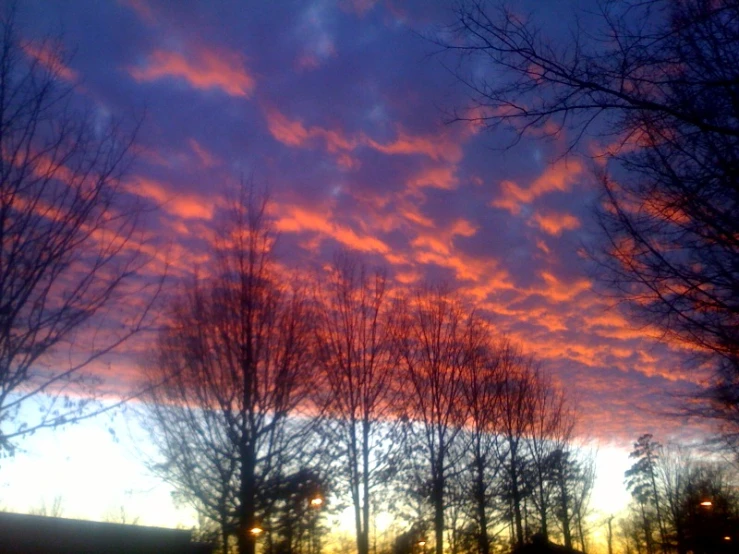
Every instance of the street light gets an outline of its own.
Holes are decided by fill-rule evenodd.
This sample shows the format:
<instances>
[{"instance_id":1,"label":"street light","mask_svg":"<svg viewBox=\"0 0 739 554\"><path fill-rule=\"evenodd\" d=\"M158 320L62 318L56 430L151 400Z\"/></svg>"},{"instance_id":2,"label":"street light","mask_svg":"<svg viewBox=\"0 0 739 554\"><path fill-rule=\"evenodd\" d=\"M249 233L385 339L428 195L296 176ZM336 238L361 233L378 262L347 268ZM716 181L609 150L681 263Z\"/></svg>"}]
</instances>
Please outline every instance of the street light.
<instances>
[{"instance_id":1,"label":"street light","mask_svg":"<svg viewBox=\"0 0 739 554\"><path fill-rule=\"evenodd\" d=\"M250 529L249 528L249 532L252 536L257 537L261 535L264 531L261 527L257 526L255 526Z\"/></svg>"},{"instance_id":2,"label":"street light","mask_svg":"<svg viewBox=\"0 0 739 554\"><path fill-rule=\"evenodd\" d=\"M310 502L311 507L314 507L316 508L321 507L324 501L320 496L318 496L311 499Z\"/></svg>"},{"instance_id":3,"label":"street light","mask_svg":"<svg viewBox=\"0 0 739 554\"><path fill-rule=\"evenodd\" d=\"M708 500L703 500L705 501L700 502L700 506L707 507L712 507L713 505L712 501Z\"/></svg>"}]
</instances>

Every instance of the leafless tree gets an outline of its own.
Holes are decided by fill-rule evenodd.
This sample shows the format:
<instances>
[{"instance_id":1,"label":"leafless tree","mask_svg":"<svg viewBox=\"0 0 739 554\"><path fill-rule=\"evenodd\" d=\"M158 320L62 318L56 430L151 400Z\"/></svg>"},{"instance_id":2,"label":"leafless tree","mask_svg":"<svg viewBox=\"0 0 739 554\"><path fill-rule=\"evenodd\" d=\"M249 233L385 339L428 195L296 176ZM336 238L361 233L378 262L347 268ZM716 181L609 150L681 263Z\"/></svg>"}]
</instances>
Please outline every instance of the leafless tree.
<instances>
[{"instance_id":1,"label":"leafless tree","mask_svg":"<svg viewBox=\"0 0 739 554\"><path fill-rule=\"evenodd\" d=\"M531 431L535 406L533 399L536 392L536 379L537 369L535 359L524 354L519 347L508 341L503 343L500 354L501 373L499 411L497 422L497 431L500 436L498 443L498 456L503 468L505 497L510 507L510 519L513 531L511 541L520 548L525 542L523 505L530 492L526 480L528 465L525 442Z\"/></svg>"},{"instance_id":2,"label":"leafless tree","mask_svg":"<svg viewBox=\"0 0 739 554\"><path fill-rule=\"evenodd\" d=\"M140 212L134 200L121 188L121 177L129 165L133 135L118 122L107 124L81 109L73 87L66 82L66 58L61 42L49 39L36 43L24 41L18 28L14 4L0 13L0 220L0 450L12 453L14 439L41 429L69 423L99 412L102 406L89 400L99 382L84 370L139 330L150 306L136 276L144 263L136 230ZM31 403L39 403L38 409L29 409Z\"/></svg>"},{"instance_id":3,"label":"leafless tree","mask_svg":"<svg viewBox=\"0 0 739 554\"><path fill-rule=\"evenodd\" d=\"M333 268L318 278L320 284L317 296L316 356L324 375L326 417L324 427L329 434L331 444L339 449L341 474L345 475L354 509L358 554L369 554L372 495L378 486L387 485L397 461L401 445L397 415L397 367L400 355L393 342L394 304L387 291L387 279L382 271L370 272L348 254L337 255Z\"/></svg>"},{"instance_id":4,"label":"leafless tree","mask_svg":"<svg viewBox=\"0 0 739 554\"><path fill-rule=\"evenodd\" d=\"M468 494L471 506L471 514L477 528L477 549L480 554L489 554L491 550L490 527L494 521L493 502L496 482L502 465L497 455L499 437L497 429L501 398L501 373L500 346L493 341L491 337L486 337L462 369L463 397L468 407L469 412L464 434L465 460L469 477Z\"/></svg>"},{"instance_id":5,"label":"leafless tree","mask_svg":"<svg viewBox=\"0 0 739 554\"><path fill-rule=\"evenodd\" d=\"M458 115L494 127L512 124L519 138L532 129L550 136L569 130L573 149L587 132L611 138L613 143L596 154L605 165L600 178L603 194L599 217L604 244L592 252L602 269L597 276L631 308L632 317L656 325L667 340L677 340L706 355L716 368L715 379L703 400L709 400L698 413L727 424L724 430L729 441L739 439L739 187L736 180L739 161L739 5L733 1L686 0L607 1L599 4L599 14L587 14L587 28L579 27L560 41L552 40L536 25L535 14L525 15L482 0L460 2L455 37L443 45L475 64L469 72L460 64L459 76L471 89L474 108ZM488 65L493 71L485 73L477 62Z\"/></svg>"},{"instance_id":6,"label":"leafless tree","mask_svg":"<svg viewBox=\"0 0 739 554\"><path fill-rule=\"evenodd\" d=\"M553 511L553 495L557 485L556 480L552 478L552 472L556 470L556 453L567 449L569 441L573 440L574 417L566 402L564 392L556 387L550 378L539 370L531 375L533 381L531 389L532 419L528 437L524 444L531 463L532 486L533 490L531 497L537 512L540 525L540 532L548 541L549 537L548 521ZM569 526L565 526L564 531L565 547L572 548L571 536Z\"/></svg>"},{"instance_id":7,"label":"leafless tree","mask_svg":"<svg viewBox=\"0 0 739 554\"><path fill-rule=\"evenodd\" d=\"M667 546L664 514L663 513L663 491L658 482L658 463L662 454L662 445L653 439L652 434L643 434L634 445L634 449L629 456L637 461L625 472L626 484L635 500L643 507L647 506L654 509L656 521L660 537L660 544L663 552L667 554Z\"/></svg>"},{"instance_id":8,"label":"leafless tree","mask_svg":"<svg viewBox=\"0 0 739 554\"><path fill-rule=\"evenodd\" d=\"M56 495L51 505L49 507L44 499L39 506L29 509L29 514L34 515L58 518L63 517L64 509L63 505L64 503L62 495Z\"/></svg>"},{"instance_id":9,"label":"leafless tree","mask_svg":"<svg viewBox=\"0 0 739 554\"><path fill-rule=\"evenodd\" d=\"M460 300L443 287L426 287L409 298L397 335L397 344L402 356L402 363L410 390L407 395L408 413L412 428L423 446L432 507L436 554L442 554L444 547L445 513L445 495L447 475L454 462L449 456L467 417L462 380L463 369L470 361L484 336L483 329L476 314L466 308Z\"/></svg>"},{"instance_id":10,"label":"leafless tree","mask_svg":"<svg viewBox=\"0 0 739 554\"><path fill-rule=\"evenodd\" d=\"M557 488L555 495L555 499L557 518L564 538L564 542L572 547L577 539L581 553L587 552L587 533L586 520L590 514L589 505L595 479L596 470L595 457L575 447L571 443L555 453L555 457L558 463L554 463L554 475Z\"/></svg>"},{"instance_id":11,"label":"leafless tree","mask_svg":"<svg viewBox=\"0 0 739 554\"><path fill-rule=\"evenodd\" d=\"M683 500L685 496L686 489L690 481L690 475L693 471L695 464L685 448L669 443L661 450L657 464L657 473L664 492L664 501L666 517L669 527L669 533L674 539L679 554L685 554L685 531L681 517Z\"/></svg>"},{"instance_id":12,"label":"leafless tree","mask_svg":"<svg viewBox=\"0 0 739 554\"><path fill-rule=\"evenodd\" d=\"M255 541L250 532L268 509L264 486L283 473L296 451L307 418L297 417L313 387L310 318L305 294L281 280L273 258L274 238L266 210L267 202L245 186L239 199L235 201L214 241L214 257L210 276L192 278L172 306L169 322L160 333L156 357L147 368L151 384L160 384L149 395L145 420L162 461L152 469L175 487L181 497L221 526L224 545L235 535L239 553L254 553Z\"/></svg>"}]
</instances>

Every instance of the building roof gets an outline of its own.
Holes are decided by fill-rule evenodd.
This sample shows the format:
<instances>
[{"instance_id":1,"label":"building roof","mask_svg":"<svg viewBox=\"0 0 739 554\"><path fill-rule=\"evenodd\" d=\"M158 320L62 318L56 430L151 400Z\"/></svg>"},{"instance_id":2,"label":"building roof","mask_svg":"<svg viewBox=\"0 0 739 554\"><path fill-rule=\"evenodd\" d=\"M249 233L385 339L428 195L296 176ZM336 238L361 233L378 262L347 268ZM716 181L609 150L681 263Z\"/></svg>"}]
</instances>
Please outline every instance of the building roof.
<instances>
[{"instance_id":1,"label":"building roof","mask_svg":"<svg viewBox=\"0 0 739 554\"><path fill-rule=\"evenodd\" d=\"M191 531L173 529L59 518L12 513L0 513L0 553L29 554L88 554L104 552L111 554L209 554L212 550L211 546L200 543L193 543Z\"/></svg>"}]
</instances>

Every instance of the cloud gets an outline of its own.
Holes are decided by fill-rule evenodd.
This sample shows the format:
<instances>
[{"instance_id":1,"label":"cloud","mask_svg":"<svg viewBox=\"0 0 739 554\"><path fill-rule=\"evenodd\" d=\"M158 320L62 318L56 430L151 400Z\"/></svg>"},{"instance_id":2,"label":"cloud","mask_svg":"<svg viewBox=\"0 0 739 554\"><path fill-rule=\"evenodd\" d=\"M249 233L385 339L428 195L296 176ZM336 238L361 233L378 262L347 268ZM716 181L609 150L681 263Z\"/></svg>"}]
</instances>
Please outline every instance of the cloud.
<instances>
[{"instance_id":1,"label":"cloud","mask_svg":"<svg viewBox=\"0 0 739 554\"><path fill-rule=\"evenodd\" d=\"M379 0L340 0L339 5L342 9L353 12L360 17L363 16L374 8L378 1Z\"/></svg>"},{"instance_id":2,"label":"cloud","mask_svg":"<svg viewBox=\"0 0 739 554\"><path fill-rule=\"evenodd\" d=\"M188 142L193 152L195 153L201 164L205 168L210 168L216 166L220 164L220 160L211 153L201 146L199 142L194 139L190 139Z\"/></svg>"},{"instance_id":3,"label":"cloud","mask_svg":"<svg viewBox=\"0 0 739 554\"><path fill-rule=\"evenodd\" d=\"M119 3L129 8L135 12L139 18L145 22L150 24L156 21L155 15L150 5L144 0L119 0Z\"/></svg>"},{"instance_id":4,"label":"cloud","mask_svg":"<svg viewBox=\"0 0 739 554\"><path fill-rule=\"evenodd\" d=\"M339 164L349 168L357 168L360 162L349 155L362 147L371 149L390 156L412 156L416 155L438 162L448 162L448 164L423 169L407 183L413 188L428 186L444 189L451 189L456 186L455 165L463 156L462 148L443 132L437 135L413 135L398 126L395 138L384 143L370 138L364 133L350 135L339 129L331 129L317 125L308 126L299 119L291 119L274 107L266 107L265 112L268 130L274 139L287 146L299 148L314 148L323 147L327 152L335 155Z\"/></svg>"},{"instance_id":5,"label":"cloud","mask_svg":"<svg viewBox=\"0 0 739 554\"><path fill-rule=\"evenodd\" d=\"M127 191L149 199L162 206L165 211L183 219L212 219L215 207L213 203L202 197L191 194L185 194L181 192L174 193L169 190L167 185L147 177L138 176L128 180L126 185Z\"/></svg>"},{"instance_id":6,"label":"cloud","mask_svg":"<svg viewBox=\"0 0 739 554\"><path fill-rule=\"evenodd\" d=\"M570 214L551 212L542 213L538 212L533 214L532 219L532 223L546 233L553 236L560 236L564 230L573 230L580 227L580 222L578 218Z\"/></svg>"},{"instance_id":7,"label":"cloud","mask_svg":"<svg viewBox=\"0 0 739 554\"><path fill-rule=\"evenodd\" d=\"M445 190L454 190L458 184L458 180L456 176L456 166L436 166L424 168L407 180L406 184L411 192L423 187L427 187Z\"/></svg>"},{"instance_id":8,"label":"cloud","mask_svg":"<svg viewBox=\"0 0 739 554\"><path fill-rule=\"evenodd\" d=\"M359 252L374 252L384 254L390 252L390 247L380 239L367 235L360 235L350 227L332 221L325 211L317 212L305 207L294 205L283 205L275 207L275 229L282 232L288 232L300 234L305 233L316 233L319 240L329 238L334 240L343 246Z\"/></svg>"},{"instance_id":9,"label":"cloud","mask_svg":"<svg viewBox=\"0 0 739 554\"><path fill-rule=\"evenodd\" d=\"M548 166L540 176L536 178L528 188L524 188L512 181L504 181L500 183L501 192L500 196L491 202L491 206L507 210L513 215L519 215L522 205L527 204L544 195L554 192L568 192L581 174L584 168L582 163L577 160L561 160Z\"/></svg>"},{"instance_id":10,"label":"cloud","mask_svg":"<svg viewBox=\"0 0 739 554\"><path fill-rule=\"evenodd\" d=\"M182 79L194 88L200 90L219 89L231 96L242 97L250 97L255 87L255 78L246 70L243 55L225 50L214 50L201 48L187 57L181 53L163 50L156 50L149 55L143 67L133 67L128 69L130 74L137 82L148 82L166 78Z\"/></svg>"},{"instance_id":11,"label":"cloud","mask_svg":"<svg viewBox=\"0 0 739 554\"><path fill-rule=\"evenodd\" d=\"M24 52L30 57L34 59L50 72L65 81L72 83L77 81L78 77L77 72L68 67L64 62L63 57L63 50L61 50L61 44L53 43L49 41L45 41L41 43L24 42L22 46Z\"/></svg>"},{"instance_id":12,"label":"cloud","mask_svg":"<svg viewBox=\"0 0 739 554\"><path fill-rule=\"evenodd\" d=\"M431 135L412 135L407 133L402 129L398 129L396 138L386 143L381 143L371 139L366 140L367 145L380 152L391 155L422 155L437 161L446 160L455 163L460 161L462 157L462 148L445 134Z\"/></svg>"},{"instance_id":13,"label":"cloud","mask_svg":"<svg viewBox=\"0 0 739 554\"><path fill-rule=\"evenodd\" d=\"M313 147L317 144L322 144L328 152L333 154L351 152L358 146L358 140L348 137L340 130L332 130L317 126L306 127L301 121L289 119L279 111L273 108L267 108L266 113L268 129L273 138L287 146L303 148Z\"/></svg>"}]
</instances>

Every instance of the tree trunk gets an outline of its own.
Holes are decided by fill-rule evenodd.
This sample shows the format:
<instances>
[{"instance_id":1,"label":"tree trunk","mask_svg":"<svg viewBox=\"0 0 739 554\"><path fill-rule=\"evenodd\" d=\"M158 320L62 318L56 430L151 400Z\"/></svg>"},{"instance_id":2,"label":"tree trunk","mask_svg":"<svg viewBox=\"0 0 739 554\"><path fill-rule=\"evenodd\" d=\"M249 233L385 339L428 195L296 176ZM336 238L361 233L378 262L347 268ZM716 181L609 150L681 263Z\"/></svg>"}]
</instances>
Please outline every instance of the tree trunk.
<instances>
[{"instance_id":1,"label":"tree trunk","mask_svg":"<svg viewBox=\"0 0 739 554\"><path fill-rule=\"evenodd\" d=\"M436 554L443 554L444 546L444 499L443 495L444 489L444 484L443 467L437 467L436 471L437 475L434 477L433 490L434 518L435 546L435 550Z\"/></svg>"},{"instance_id":2,"label":"tree trunk","mask_svg":"<svg viewBox=\"0 0 739 554\"><path fill-rule=\"evenodd\" d=\"M650 466L650 477L653 491L658 527L659 525L661 547L663 554L667 554L667 548L666 533L663 519L661 513L661 509L654 468Z\"/></svg>"},{"instance_id":3,"label":"tree trunk","mask_svg":"<svg viewBox=\"0 0 739 554\"><path fill-rule=\"evenodd\" d=\"M549 540L548 530L547 511L547 504L545 496L544 488L542 478L540 475L539 494L539 512L541 527L540 531L545 541Z\"/></svg>"},{"instance_id":4,"label":"tree trunk","mask_svg":"<svg viewBox=\"0 0 739 554\"><path fill-rule=\"evenodd\" d=\"M517 461L514 456L511 460L511 494L514 516L514 521L516 533L516 543L519 548L524 546L524 535L521 508L521 497L518 485L518 473L515 465Z\"/></svg>"},{"instance_id":5,"label":"tree trunk","mask_svg":"<svg viewBox=\"0 0 739 554\"><path fill-rule=\"evenodd\" d=\"M242 446L242 469L240 493L240 507L238 537L238 544L239 554L255 554L257 537L251 533L251 529L256 525L255 514L255 449L251 440L246 445Z\"/></svg>"},{"instance_id":6,"label":"tree trunk","mask_svg":"<svg viewBox=\"0 0 739 554\"><path fill-rule=\"evenodd\" d=\"M565 469L561 468L560 469L558 477L560 492L560 510L562 514L561 519L564 543L567 549L572 549L572 535L570 525L570 514L569 497L567 493L567 484L562 473Z\"/></svg>"},{"instance_id":7,"label":"tree trunk","mask_svg":"<svg viewBox=\"0 0 739 554\"><path fill-rule=\"evenodd\" d=\"M490 543L487 530L488 524L488 517L485 502L485 487L484 462L478 454L476 462L476 496L478 512L478 523L480 528L478 538L478 549L480 554L490 554Z\"/></svg>"},{"instance_id":8,"label":"tree trunk","mask_svg":"<svg viewBox=\"0 0 739 554\"><path fill-rule=\"evenodd\" d=\"M370 423L365 419L363 422L362 462L362 482L363 488L362 493L363 503L362 510L363 526L361 530L361 537L358 535L358 550L358 554L369 554L369 530L370 508L369 479L369 439Z\"/></svg>"}]
</instances>

